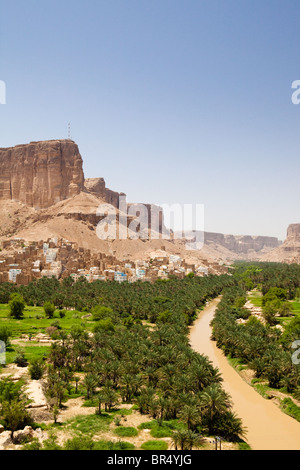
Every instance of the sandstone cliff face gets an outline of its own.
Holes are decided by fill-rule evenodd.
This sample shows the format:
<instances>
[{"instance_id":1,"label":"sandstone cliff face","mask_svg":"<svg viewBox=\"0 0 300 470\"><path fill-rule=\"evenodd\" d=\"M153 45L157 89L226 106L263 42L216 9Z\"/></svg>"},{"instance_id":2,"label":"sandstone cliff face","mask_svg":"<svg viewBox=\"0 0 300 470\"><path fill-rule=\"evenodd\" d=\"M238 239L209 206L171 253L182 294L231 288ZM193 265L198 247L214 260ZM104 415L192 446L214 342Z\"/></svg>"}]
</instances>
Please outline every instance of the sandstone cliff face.
<instances>
[{"instance_id":1,"label":"sandstone cliff face","mask_svg":"<svg viewBox=\"0 0 300 470\"><path fill-rule=\"evenodd\" d=\"M259 252L266 249L270 250L279 246L280 244L279 240L275 237L257 236L229 235L225 235L217 233L213 233L205 232L204 237L206 244L213 243L218 244L235 253L240 254L246 254L250 252L250 251Z\"/></svg>"},{"instance_id":2,"label":"sandstone cliff face","mask_svg":"<svg viewBox=\"0 0 300 470\"><path fill-rule=\"evenodd\" d=\"M80 193L84 188L84 176L82 166L82 159L77 146L73 141L67 140L58 140L56 141L33 142L26 145L21 145L11 148L0 149L0 200L11 200L18 201L32 207L40 209L49 207L54 204L60 201L74 196Z\"/></svg>"},{"instance_id":3,"label":"sandstone cliff face","mask_svg":"<svg viewBox=\"0 0 300 470\"><path fill-rule=\"evenodd\" d=\"M297 241L300 246L300 224L290 224L287 230L287 237L286 241L292 243Z\"/></svg>"},{"instance_id":4,"label":"sandstone cliff face","mask_svg":"<svg viewBox=\"0 0 300 470\"><path fill-rule=\"evenodd\" d=\"M118 193L106 188L106 184L104 178L87 178L84 183L85 189L88 192L97 196L105 200L109 204L113 205L114 207L119 208L119 199L120 195L125 196L124 193Z\"/></svg>"},{"instance_id":5,"label":"sandstone cliff face","mask_svg":"<svg viewBox=\"0 0 300 470\"><path fill-rule=\"evenodd\" d=\"M285 240L282 245L277 248L273 250L265 256L264 255L263 261L275 262L294 263L300 263L300 224L293 224L288 227L287 232L287 236Z\"/></svg>"}]
</instances>

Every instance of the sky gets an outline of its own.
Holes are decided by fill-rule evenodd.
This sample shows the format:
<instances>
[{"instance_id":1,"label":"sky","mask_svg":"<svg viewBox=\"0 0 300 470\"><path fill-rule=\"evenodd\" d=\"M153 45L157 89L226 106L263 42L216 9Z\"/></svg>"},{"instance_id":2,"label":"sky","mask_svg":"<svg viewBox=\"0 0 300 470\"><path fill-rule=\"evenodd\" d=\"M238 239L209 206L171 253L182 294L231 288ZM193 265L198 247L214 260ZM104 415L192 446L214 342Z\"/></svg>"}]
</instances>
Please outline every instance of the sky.
<instances>
[{"instance_id":1,"label":"sky","mask_svg":"<svg viewBox=\"0 0 300 470\"><path fill-rule=\"evenodd\" d=\"M104 177L108 188L127 194L127 202L204 205L204 230L231 234L266 235L285 239L288 224L300 223L299 202L300 140L300 106L292 102L292 83L300 78L300 2L295 0L0 0L0 80L6 84L6 104L0 104L0 147L8 147L33 141L68 138L68 123L71 123L71 138L77 143L84 162L85 177Z\"/></svg>"}]
</instances>

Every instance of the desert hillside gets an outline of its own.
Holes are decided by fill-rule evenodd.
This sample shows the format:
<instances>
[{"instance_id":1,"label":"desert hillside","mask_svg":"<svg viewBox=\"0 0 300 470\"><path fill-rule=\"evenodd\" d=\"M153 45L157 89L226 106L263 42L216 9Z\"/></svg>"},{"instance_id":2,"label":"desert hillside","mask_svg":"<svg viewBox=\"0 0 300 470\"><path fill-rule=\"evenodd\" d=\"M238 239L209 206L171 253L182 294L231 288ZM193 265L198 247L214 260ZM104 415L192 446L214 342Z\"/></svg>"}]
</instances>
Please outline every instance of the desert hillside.
<instances>
[{"instance_id":1,"label":"desert hillside","mask_svg":"<svg viewBox=\"0 0 300 470\"><path fill-rule=\"evenodd\" d=\"M22 273L26 272L25 280L32 279L31 269L37 275L58 273L78 274L78 269L82 273L88 275L93 259L104 258L111 260L102 268L106 271L121 271L125 274L125 267L131 264L137 269L139 263L146 263L146 272L151 260L161 259L161 264L156 274L163 277L171 273L181 277L192 271L199 274L226 272L226 266L238 259L257 260L271 259L276 260L294 259L295 251L299 233L289 229L287 241L281 246L281 242L276 238L272 237L237 235L226 235L219 233L186 233L184 238L177 236L165 226L163 210L148 202L144 205L126 201L126 194L108 189L103 177L85 178L83 171L83 162L78 146L71 140L53 140L55 141L34 142L6 149L0 149L0 210L1 224L0 233L2 269L3 281L9 276L10 268L17 271L20 280ZM59 254L44 266L45 261L26 256L26 266L20 266L15 255L35 244L55 244L55 249L59 250L62 245L71 244L73 254L67 263L64 257L60 260ZM105 222L107 213L112 210L115 218L115 231L111 237L99 235L99 226ZM40 261L40 272L28 264ZM189 244L193 239L199 242L191 250ZM62 264L59 269L52 265L59 260ZM82 249L85 254L82 261L78 251ZM96 274L103 276L103 271ZM7 256L11 262L7 264ZM73 270L69 267L73 264Z\"/></svg>"}]
</instances>

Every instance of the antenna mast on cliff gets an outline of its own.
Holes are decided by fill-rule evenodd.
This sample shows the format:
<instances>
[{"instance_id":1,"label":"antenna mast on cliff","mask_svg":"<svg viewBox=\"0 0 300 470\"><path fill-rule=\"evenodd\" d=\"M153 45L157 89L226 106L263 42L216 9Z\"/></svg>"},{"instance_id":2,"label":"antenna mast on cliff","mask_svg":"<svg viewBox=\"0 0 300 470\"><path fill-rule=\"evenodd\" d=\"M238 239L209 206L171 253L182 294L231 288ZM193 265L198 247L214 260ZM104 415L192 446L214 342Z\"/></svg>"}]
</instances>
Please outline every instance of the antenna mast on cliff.
<instances>
[{"instance_id":1,"label":"antenna mast on cliff","mask_svg":"<svg viewBox=\"0 0 300 470\"><path fill-rule=\"evenodd\" d=\"M68 123L68 139L71 140L71 125L72 124Z\"/></svg>"}]
</instances>

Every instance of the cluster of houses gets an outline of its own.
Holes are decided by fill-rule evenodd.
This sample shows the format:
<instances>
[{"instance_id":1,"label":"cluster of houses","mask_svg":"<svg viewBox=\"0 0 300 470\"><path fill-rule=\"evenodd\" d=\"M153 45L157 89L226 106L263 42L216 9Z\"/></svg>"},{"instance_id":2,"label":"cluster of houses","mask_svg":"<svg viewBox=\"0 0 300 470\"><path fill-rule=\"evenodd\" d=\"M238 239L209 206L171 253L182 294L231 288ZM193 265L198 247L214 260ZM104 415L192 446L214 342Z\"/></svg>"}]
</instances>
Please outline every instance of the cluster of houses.
<instances>
[{"instance_id":1,"label":"cluster of houses","mask_svg":"<svg viewBox=\"0 0 300 470\"><path fill-rule=\"evenodd\" d=\"M157 256L152 259L134 261L126 259L119 260L113 255L102 253L95 253L88 249L80 247L75 243L62 239L53 238L46 241L28 242L22 239L11 239L2 242L0 257L0 282L11 282L21 285L25 285L34 280L44 277L62 279L70 276L76 281L83 276L90 282L98 280L104 281L131 282L141 280L153 282L157 279L168 279L170 275L183 278L190 273L200 276L204 276L210 274L210 266L198 266L188 263L178 255Z\"/></svg>"}]
</instances>

